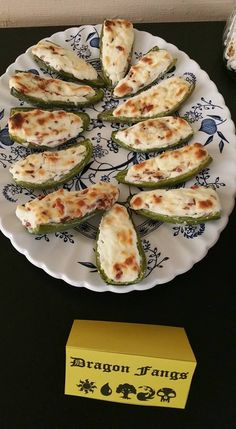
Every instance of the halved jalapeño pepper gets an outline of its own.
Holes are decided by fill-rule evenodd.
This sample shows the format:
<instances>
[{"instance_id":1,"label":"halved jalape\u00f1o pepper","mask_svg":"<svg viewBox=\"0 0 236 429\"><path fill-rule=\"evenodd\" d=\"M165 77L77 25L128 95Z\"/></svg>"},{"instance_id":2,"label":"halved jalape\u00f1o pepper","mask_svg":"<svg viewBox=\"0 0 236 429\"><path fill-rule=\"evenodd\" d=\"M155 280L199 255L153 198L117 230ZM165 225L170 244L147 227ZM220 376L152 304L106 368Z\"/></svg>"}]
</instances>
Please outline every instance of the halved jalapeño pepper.
<instances>
[{"instance_id":1,"label":"halved jalape\u00f1o pepper","mask_svg":"<svg viewBox=\"0 0 236 429\"><path fill-rule=\"evenodd\" d=\"M132 22L122 19L110 19L104 21L100 37L100 57L104 82L110 87L114 87L125 75L129 67L131 60L134 37L134 32Z\"/></svg>"},{"instance_id":2,"label":"halved jalape\u00f1o pepper","mask_svg":"<svg viewBox=\"0 0 236 429\"><path fill-rule=\"evenodd\" d=\"M102 99L104 95L103 91L100 89L94 89L87 85L81 85L71 82L67 82L57 79L43 77L30 72L17 71L9 80L9 84L12 95L21 100L39 107L51 108L56 107L74 109L91 105L96 103Z\"/></svg>"},{"instance_id":3,"label":"halved jalape\u00f1o pepper","mask_svg":"<svg viewBox=\"0 0 236 429\"><path fill-rule=\"evenodd\" d=\"M206 149L199 143L195 143L172 151L167 151L153 158L151 158L133 166L126 170L119 172L116 176L117 181L125 184L139 186L139 187L160 188L166 186L171 186L189 180L209 165L212 159Z\"/></svg>"},{"instance_id":4,"label":"halved jalape\u00f1o pepper","mask_svg":"<svg viewBox=\"0 0 236 429\"><path fill-rule=\"evenodd\" d=\"M219 219L221 215L221 207L218 195L214 189L195 186L191 188L185 188L165 190L144 191L137 194L132 197L129 202L130 208L139 214L157 221L172 223L197 224L212 220Z\"/></svg>"},{"instance_id":5,"label":"halved jalape\u00f1o pepper","mask_svg":"<svg viewBox=\"0 0 236 429\"><path fill-rule=\"evenodd\" d=\"M127 75L121 80L118 83L114 89L113 94L115 97L120 98L130 96L142 91L154 83L170 70L173 68L177 60L176 60L168 50L160 49L156 46L150 50L134 65L130 69Z\"/></svg>"},{"instance_id":6,"label":"halved jalape\u00f1o pepper","mask_svg":"<svg viewBox=\"0 0 236 429\"><path fill-rule=\"evenodd\" d=\"M98 114L98 119L111 122L133 124L145 120L160 117L167 116L177 111L187 98L190 96L194 89L195 85L189 82L180 76L174 76L169 78L168 78L124 102L123 104L119 105L114 109L107 110Z\"/></svg>"},{"instance_id":7,"label":"halved jalape\u00f1o pepper","mask_svg":"<svg viewBox=\"0 0 236 429\"><path fill-rule=\"evenodd\" d=\"M105 282L109 284L120 285L126 285L136 283L142 280L145 274L146 268L146 261L145 254L142 247L141 241L136 231L130 215L127 209L122 204L115 204L108 212L103 215L98 232L96 247L96 262L98 271Z\"/></svg>"},{"instance_id":8,"label":"halved jalape\u00f1o pepper","mask_svg":"<svg viewBox=\"0 0 236 429\"><path fill-rule=\"evenodd\" d=\"M122 130L112 132L112 140L119 145L128 150L135 152L142 152L146 153L151 152L156 152L176 147L188 141L193 135L193 130L189 123L184 118L171 116L166 117L146 120Z\"/></svg>"},{"instance_id":9,"label":"halved jalape\u00f1o pepper","mask_svg":"<svg viewBox=\"0 0 236 429\"><path fill-rule=\"evenodd\" d=\"M42 234L67 230L77 226L88 219L111 208L113 204L117 201L119 194L119 190L116 186L102 182L81 191L68 191L64 189L60 189L45 196L41 196L23 205L18 205L16 209L16 215L20 220L25 228L31 233L36 234Z\"/></svg>"},{"instance_id":10,"label":"halved jalape\u00f1o pepper","mask_svg":"<svg viewBox=\"0 0 236 429\"><path fill-rule=\"evenodd\" d=\"M39 153L30 154L25 158L18 161L10 167L10 172L13 176L14 181L21 186L33 189L46 189L58 186L68 181L81 172L92 156L92 144L89 140L85 140L63 150L57 151L47 151Z\"/></svg>"},{"instance_id":11,"label":"halved jalape\u00f1o pepper","mask_svg":"<svg viewBox=\"0 0 236 429\"><path fill-rule=\"evenodd\" d=\"M102 87L104 86L104 82L95 69L92 65L76 55L73 51L62 47L48 40L41 40L37 45L33 46L32 51L33 56L35 60L41 68L49 70L57 73L61 77L66 80L71 80L77 82L81 82L91 86Z\"/></svg>"},{"instance_id":12,"label":"halved jalape\u00f1o pepper","mask_svg":"<svg viewBox=\"0 0 236 429\"><path fill-rule=\"evenodd\" d=\"M11 139L27 147L34 149L39 149L43 150L48 149L52 149L66 143L75 138L81 133L88 128L90 120L89 116L85 113L81 112L70 112L62 110L32 109L34 108L17 107L11 109L10 116L8 121L9 133Z\"/></svg>"}]
</instances>

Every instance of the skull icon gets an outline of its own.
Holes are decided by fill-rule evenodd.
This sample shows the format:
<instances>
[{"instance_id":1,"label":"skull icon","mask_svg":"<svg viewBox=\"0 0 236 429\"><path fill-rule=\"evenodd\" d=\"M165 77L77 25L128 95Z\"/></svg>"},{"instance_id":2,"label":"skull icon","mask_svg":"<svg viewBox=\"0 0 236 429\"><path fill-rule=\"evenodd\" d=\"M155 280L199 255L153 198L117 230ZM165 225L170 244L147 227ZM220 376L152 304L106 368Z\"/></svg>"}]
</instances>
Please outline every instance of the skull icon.
<instances>
[{"instance_id":1,"label":"skull icon","mask_svg":"<svg viewBox=\"0 0 236 429\"><path fill-rule=\"evenodd\" d=\"M162 388L157 391L157 396L161 397L161 402L170 402L170 398L171 399L176 397L176 393L173 389L169 388Z\"/></svg>"}]
</instances>

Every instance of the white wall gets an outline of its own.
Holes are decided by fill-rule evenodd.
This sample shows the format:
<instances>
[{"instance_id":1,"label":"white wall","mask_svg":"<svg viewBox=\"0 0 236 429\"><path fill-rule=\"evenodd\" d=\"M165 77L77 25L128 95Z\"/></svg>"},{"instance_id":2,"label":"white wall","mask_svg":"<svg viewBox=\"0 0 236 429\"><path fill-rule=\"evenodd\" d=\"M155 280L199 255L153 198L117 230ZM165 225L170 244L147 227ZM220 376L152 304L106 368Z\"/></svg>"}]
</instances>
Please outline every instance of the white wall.
<instances>
[{"instance_id":1,"label":"white wall","mask_svg":"<svg viewBox=\"0 0 236 429\"><path fill-rule=\"evenodd\" d=\"M234 0L131 0L31 0L0 0L0 27L37 26L60 25L77 25L87 23L93 24L102 22L106 18L114 18L121 17L129 19L135 22L157 22L225 20L233 8Z\"/></svg>"}]
</instances>

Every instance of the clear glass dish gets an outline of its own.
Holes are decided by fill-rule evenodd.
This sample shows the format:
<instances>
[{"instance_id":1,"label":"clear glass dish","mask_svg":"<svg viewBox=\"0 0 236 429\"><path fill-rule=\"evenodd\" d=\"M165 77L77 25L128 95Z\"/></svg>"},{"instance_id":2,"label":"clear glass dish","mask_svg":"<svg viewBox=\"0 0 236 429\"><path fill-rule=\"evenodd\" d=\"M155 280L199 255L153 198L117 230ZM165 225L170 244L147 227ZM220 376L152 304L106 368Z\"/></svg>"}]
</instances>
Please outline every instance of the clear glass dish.
<instances>
[{"instance_id":1,"label":"clear glass dish","mask_svg":"<svg viewBox=\"0 0 236 429\"><path fill-rule=\"evenodd\" d=\"M232 77L236 80L236 2L235 5L234 9L232 13L229 17L226 23L223 36L223 43L224 47L223 56L224 62L228 72L229 72Z\"/></svg>"}]
</instances>

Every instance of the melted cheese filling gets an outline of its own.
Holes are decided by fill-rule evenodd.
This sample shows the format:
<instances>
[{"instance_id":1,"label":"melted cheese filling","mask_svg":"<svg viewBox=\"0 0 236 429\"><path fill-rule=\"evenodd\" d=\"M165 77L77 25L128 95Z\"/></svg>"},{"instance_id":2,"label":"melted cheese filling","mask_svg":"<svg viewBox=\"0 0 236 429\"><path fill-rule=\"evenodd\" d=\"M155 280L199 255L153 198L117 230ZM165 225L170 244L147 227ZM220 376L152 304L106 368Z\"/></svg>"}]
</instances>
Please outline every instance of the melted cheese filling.
<instances>
[{"instance_id":1,"label":"melted cheese filling","mask_svg":"<svg viewBox=\"0 0 236 429\"><path fill-rule=\"evenodd\" d=\"M139 277L141 261L137 245L137 237L136 232L130 219L126 208L116 203L102 218L99 229L99 235L97 245L97 250L99 254L101 266L107 277L112 280L118 282L130 282L134 281Z\"/></svg>"},{"instance_id":2,"label":"melted cheese filling","mask_svg":"<svg viewBox=\"0 0 236 429\"><path fill-rule=\"evenodd\" d=\"M132 183L149 182L157 183L161 180L171 179L191 172L191 170L198 168L200 164L204 162L209 157L207 150L199 143L194 143L194 144L172 151L165 152L158 156L134 165L129 169L126 175L125 180Z\"/></svg>"},{"instance_id":3,"label":"melted cheese filling","mask_svg":"<svg viewBox=\"0 0 236 429\"><path fill-rule=\"evenodd\" d=\"M64 189L60 189L45 196L46 197L37 198L32 201L28 202L24 205L18 205L16 209L16 215L21 221L23 225L30 231L32 231L40 225L46 225L52 223L64 223L76 218L82 218L86 215L97 209L104 210L108 210L117 200L120 192L116 186L106 183L99 183L82 191L77 192L75 191L71 192Z\"/></svg>"},{"instance_id":4,"label":"melted cheese filling","mask_svg":"<svg viewBox=\"0 0 236 429\"><path fill-rule=\"evenodd\" d=\"M81 132L83 131L83 120L76 114L64 111L51 111L53 112L37 109L29 111L20 111L11 116L8 121L9 133L14 137L19 139L24 143L30 143L36 145L41 145L51 147L55 147L77 136Z\"/></svg>"},{"instance_id":5,"label":"melted cheese filling","mask_svg":"<svg viewBox=\"0 0 236 429\"><path fill-rule=\"evenodd\" d=\"M174 76L167 79L136 96L128 100L114 109L113 114L116 117L128 117L132 118L143 117L148 117L162 114L169 111L177 108L189 91L191 85L182 77Z\"/></svg>"},{"instance_id":6,"label":"melted cheese filling","mask_svg":"<svg viewBox=\"0 0 236 429\"><path fill-rule=\"evenodd\" d=\"M35 45L32 49L32 53L47 64L50 68L50 66L59 72L62 71L72 74L76 78L82 80L96 80L98 75L95 69L89 64L84 60L68 49L63 48L54 44L54 43L47 41L42 41Z\"/></svg>"},{"instance_id":7,"label":"melted cheese filling","mask_svg":"<svg viewBox=\"0 0 236 429\"><path fill-rule=\"evenodd\" d=\"M86 156L87 152L86 147L81 144L80 146L72 147L64 150L52 152L44 152L30 155L23 159L18 161L10 168L10 172L15 180L24 182L28 182L36 184L41 184L50 181L58 181L71 171L74 167L82 162Z\"/></svg>"},{"instance_id":8,"label":"melted cheese filling","mask_svg":"<svg viewBox=\"0 0 236 429\"><path fill-rule=\"evenodd\" d=\"M130 60L131 52L134 39L134 35L132 23L126 20L116 19L118 20L105 20L103 27L102 46L101 59L105 73L111 81L114 87L124 76L127 70Z\"/></svg>"},{"instance_id":9,"label":"melted cheese filling","mask_svg":"<svg viewBox=\"0 0 236 429\"><path fill-rule=\"evenodd\" d=\"M130 205L133 210L147 210L154 213L169 216L173 216L197 218L211 215L220 211L220 202L217 194L212 188L197 187L195 188L185 188L166 190L160 190L140 192L133 197L130 202Z\"/></svg>"},{"instance_id":10,"label":"melted cheese filling","mask_svg":"<svg viewBox=\"0 0 236 429\"><path fill-rule=\"evenodd\" d=\"M32 73L28 72L20 72L10 77L9 82L10 89L14 88L14 89L22 94L39 99L45 102L59 101L66 102L72 102L74 103L85 102L89 99L95 95L95 91L89 86L85 85L81 85L56 79L41 77Z\"/></svg>"},{"instance_id":11,"label":"melted cheese filling","mask_svg":"<svg viewBox=\"0 0 236 429\"><path fill-rule=\"evenodd\" d=\"M160 50L158 51L152 51L143 56L138 62L137 64L131 67L129 72L126 77L122 79L114 89L114 95L118 97L123 97L127 95L133 94L137 92L144 87L149 85L159 77L167 71L174 59L168 51L164 50Z\"/></svg>"},{"instance_id":12,"label":"melted cheese filling","mask_svg":"<svg viewBox=\"0 0 236 429\"><path fill-rule=\"evenodd\" d=\"M116 133L116 138L132 148L142 150L157 150L160 148L165 148L175 144L191 135L193 131L188 122L182 118L169 116L160 118L147 120L134 125L124 130L121 130Z\"/></svg>"}]
</instances>

